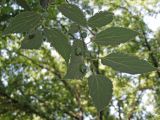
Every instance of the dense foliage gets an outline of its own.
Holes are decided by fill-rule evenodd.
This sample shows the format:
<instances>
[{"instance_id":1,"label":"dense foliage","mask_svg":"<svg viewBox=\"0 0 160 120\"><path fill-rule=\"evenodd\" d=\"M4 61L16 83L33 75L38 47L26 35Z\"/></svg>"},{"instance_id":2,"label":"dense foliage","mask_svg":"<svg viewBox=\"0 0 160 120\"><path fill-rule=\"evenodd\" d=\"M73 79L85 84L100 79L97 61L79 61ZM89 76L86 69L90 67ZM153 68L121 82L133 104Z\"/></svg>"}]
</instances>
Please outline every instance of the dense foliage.
<instances>
[{"instance_id":1,"label":"dense foliage","mask_svg":"<svg viewBox=\"0 0 160 120\"><path fill-rule=\"evenodd\" d=\"M147 25L144 19L146 15L154 16L158 15L160 10L153 8L160 5L156 0L151 2L144 0L143 2L122 0L109 1L107 0L97 0L93 1L85 0L80 1L76 0L2 0L0 3L0 91L0 118L6 120L16 120L44 119L48 120L57 119L77 119L81 120L86 119L115 120L132 119L149 120L160 119L159 110L160 97L158 95L160 92L160 77L159 62L160 56L159 52L160 44L158 31L154 33Z\"/></svg>"}]
</instances>

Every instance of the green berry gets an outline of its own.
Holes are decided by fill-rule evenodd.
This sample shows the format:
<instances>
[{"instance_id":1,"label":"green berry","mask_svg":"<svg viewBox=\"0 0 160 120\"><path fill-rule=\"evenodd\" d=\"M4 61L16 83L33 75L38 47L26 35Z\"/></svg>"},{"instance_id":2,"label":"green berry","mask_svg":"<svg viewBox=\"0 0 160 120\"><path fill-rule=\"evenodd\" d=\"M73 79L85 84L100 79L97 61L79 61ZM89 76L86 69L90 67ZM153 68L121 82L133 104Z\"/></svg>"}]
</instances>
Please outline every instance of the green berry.
<instances>
[{"instance_id":1,"label":"green berry","mask_svg":"<svg viewBox=\"0 0 160 120\"><path fill-rule=\"evenodd\" d=\"M83 64L80 66L80 70L84 75L87 71L87 66Z\"/></svg>"},{"instance_id":2,"label":"green berry","mask_svg":"<svg viewBox=\"0 0 160 120\"><path fill-rule=\"evenodd\" d=\"M82 38L86 38L87 37L87 33L85 32L84 32L81 34Z\"/></svg>"}]
</instances>

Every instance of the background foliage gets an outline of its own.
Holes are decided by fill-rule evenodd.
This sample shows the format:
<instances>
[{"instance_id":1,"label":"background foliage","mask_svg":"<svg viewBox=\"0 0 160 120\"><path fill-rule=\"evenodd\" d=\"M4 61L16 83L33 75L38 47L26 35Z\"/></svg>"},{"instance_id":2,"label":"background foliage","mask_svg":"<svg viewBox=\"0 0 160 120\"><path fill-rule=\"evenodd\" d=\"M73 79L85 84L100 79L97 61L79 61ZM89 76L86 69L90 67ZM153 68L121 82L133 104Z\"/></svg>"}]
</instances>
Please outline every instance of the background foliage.
<instances>
[{"instance_id":1,"label":"background foliage","mask_svg":"<svg viewBox=\"0 0 160 120\"><path fill-rule=\"evenodd\" d=\"M112 120L117 119L121 120L125 119L156 120L160 119L160 106L159 108L160 100L159 94L160 92L160 71L152 72L139 75L131 75L122 73L115 71L109 67L99 66L98 72L105 75L112 80L113 86L113 97L108 107L99 115L89 95L88 84L87 79L81 80L65 80L61 79L65 75L67 70L64 59L57 53L49 42L37 43L37 39L43 40L43 35L39 34L37 30L30 33L5 35L2 34L14 16L15 16L22 12L31 10L42 14L45 19L42 21L42 28L45 27L51 28L55 27L66 34L68 30L71 34L76 32L77 28L71 28L72 25L70 20L60 14L56 5L63 3L63 0L51 1L48 6L46 5L40 5L39 0L1 0L0 3L0 78L0 118L6 120L12 120L48 119L46 120L55 119L97 119L100 117L106 120ZM106 10L115 13L114 19L111 24L100 29L104 30L106 27L115 26L129 28L136 31L141 34L136 39L124 44L122 44L117 47L100 47L100 48L93 44L90 45L93 59L98 52L104 56L114 52L131 53L150 62L154 67L159 68L159 63L160 55L159 51L160 47L160 37L159 30L153 32L144 21L145 16L149 15L150 16L155 17L160 13L158 0L145 0L141 1L119 0L112 1L106 0L97 0L93 1L87 0L71 0L67 2L77 5L84 11L88 18L99 11ZM70 39L76 38L80 40L79 35L70 35ZM91 35L88 30L82 30L85 39L85 32L89 36ZM63 56L63 49L60 49L59 53ZM24 50L20 48L29 48L32 50ZM48 33L56 32L56 30L45 32ZM86 23L82 22L82 26ZM25 43L29 43L28 47ZM32 48L40 48L37 50ZM86 76L90 76L89 72ZM11 29L6 30L11 32ZM64 39L66 37L60 36Z\"/></svg>"}]
</instances>

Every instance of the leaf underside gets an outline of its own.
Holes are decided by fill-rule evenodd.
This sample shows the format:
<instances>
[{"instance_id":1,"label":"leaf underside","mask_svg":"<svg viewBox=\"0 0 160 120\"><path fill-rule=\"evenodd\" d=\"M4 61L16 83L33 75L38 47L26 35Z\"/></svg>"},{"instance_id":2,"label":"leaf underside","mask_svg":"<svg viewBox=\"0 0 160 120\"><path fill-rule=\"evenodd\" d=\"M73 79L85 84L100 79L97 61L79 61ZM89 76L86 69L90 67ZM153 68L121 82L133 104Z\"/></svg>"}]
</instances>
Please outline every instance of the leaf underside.
<instances>
[{"instance_id":1,"label":"leaf underside","mask_svg":"<svg viewBox=\"0 0 160 120\"><path fill-rule=\"evenodd\" d=\"M88 25L93 28L99 28L104 26L110 23L111 21L112 23L113 17L113 13L111 13L106 11L102 11L98 13L97 13L88 20Z\"/></svg>"},{"instance_id":2,"label":"leaf underside","mask_svg":"<svg viewBox=\"0 0 160 120\"><path fill-rule=\"evenodd\" d=\"M43 41L43 37L41 32L37 31L36 33L33 33L33 38L29 38L27 35L22 42L21 48L24 49L39 49L39 48L41 45Z\"/></svg>"},{"instance_id":3,"label":"leaf underside","mask_svg":"<svg viewBox=\"0 0 160 120\"><path fill-rule=\"evenodd\" d=\"M113 69L118 71L132 74L140 74L153 71L156 69L148 63L148 62L144 60L140 60L138 57L132 56L126 54L120 53L114 53L112 54L111 54L107 56L102 59L102 64L112 67Z\"/></svg>"},{"instance_id":4,"label":"leaf underside","mask_svg":"<svg viewBox=\"0 0 160 120\"><path fill-rule=\"evenodd\" d=\"M68 63L70 58L71 50L71 46L70 46L68 38L60 31L56 29L52 29L48 30L50 29L45 29L45 36L46 36L48 41L52 43L52 44L56 50L65 60L68 65Z\"/></svg>"},{"instance_id":5,"label":"leaf underside","mask_svg":"<svg viewBox=\"0 0 160 120\"><path fill-rule=\"evenodd\" d=\"M81 71L81 66L85 64L84 63L82 55L83 53L81 55L77 55L76 53L76 49L78 48L82 48L80 49L84 50L83 42L79 40L75 40L77 41L74 41L72 48L72 50L70 62L68 66L66 76L63 78L68 79L82 79L85 74L82 72Z\"/></svg>"},{"instance_id":6,"label":"leaf underside","mask_svg":"<svg viewBox=\"0 0 160 120\"><path fill-rule=\"evenodd\" d=\"M3 34L16 33L30 32L32 30L39 25L41 18L42 17L38 14L34 12L28 11L27 12L23 12L19 14L13 18L11 20L8 27L5 29Z\"/></svg>"},{"instance_id":7,"label":"leaf underside","mask_svg":"<svg viewBox=\"0 0 160 120\"><path fill-rule=\"evenodd\" d=\"M119 45L120 43L124 43L136 37L137 33L137 32L131 30L126 28L118 27L113 27L109 28L97 34L95 38L94 42L100 45L105 45L103 46L112 45Z\"/></svg>"},{"instance_id":8,"label":"leaf underside","mask_svg":"<svg viewBox=\"0 0 160 120\"><path fill-rule=\"evenodd\" d=\"M95 105L98 111L102 111L109 103L112 97L112 95L113 89L112 91L113 86L111 81L109 79L102 75L93 75L88 78L89 91L92 98L93 102Z\"/></svg>"},{"instance_id":9,"label":"leaf underside","mask_svg":"<svg viewBox=\"0 0 160 120\"><path fill-rule=\"evenodd\" d=\"M71 4L63 4L58 7L58 8L61 13L68 18L73 21L80 25L85 26L86 26L86 22L87 24L86 19L83 12L82 12L78 6Z\"/></svg>"}]
</instances>

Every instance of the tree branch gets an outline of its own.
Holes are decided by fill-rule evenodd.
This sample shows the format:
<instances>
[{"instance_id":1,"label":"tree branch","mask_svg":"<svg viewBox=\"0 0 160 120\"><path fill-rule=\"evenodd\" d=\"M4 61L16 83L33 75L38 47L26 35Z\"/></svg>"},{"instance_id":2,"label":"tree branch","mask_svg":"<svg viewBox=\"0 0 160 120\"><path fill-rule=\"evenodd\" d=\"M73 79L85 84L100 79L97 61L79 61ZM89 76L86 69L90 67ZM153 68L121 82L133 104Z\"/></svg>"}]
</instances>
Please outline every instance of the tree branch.
<instances>
[{"instance_id":1,"label":"tree branch","mask_svg":"<svg viewBox=\"0 0 160 120\"><path fill-rule=\"evenodd\" d=\"M145 42L145 46L146 46L149 52L150 57L154 66L154 67L158 68L159 66L158 60L157 59L152 51L152 49L147 39L146 34L143 28L142 29L142 25L141 24L141 28L143 36ZM157 70L157 74L160 79L160 71Z\"/></svg>"},{"instance_id":2,"label":"tree branch","mask_svg":"<svg viewBox=\"0 0 160 120\"><path fill-rule=\"evenodd\" d=\"M2 96L6 98L8 100L10 100L10 103L15 105L17 109L24 111L25 111L25 112L30 114L30 113L34 114L33 113L41 117L42 118L43 118L47 120L51 120L48 116L44 115L46 114L39 111L36 111L36 109L32 108L31 105L25 103L25 104L11 97L7 94L4 92L0 91L0 96Z\"/></svg>"},{"instance_id":3,"label":"tree branch","mask_svg":"<svg viewBox=\"0 0 160 120\"><path fill-rule=\"evenodd\" d=\"M35 65L42 69L47 69L47 71L49 71L57 76L59 80L63 83L67 90L74 96L75 96L76 100L78 100L76 91L74 91L76 90L72 88L67 81L63 79L61 75L59 70L55 68L56 69L51 69L50 67L40 64L39 63L35 61L31 58L25 55L20 52L16 52L19 56L23 57L28 60L30 61ZM82 119L78 119L82 117L78 116L76 116L80 114L75 114L69 111L63 110L59 108L59 110L63 112L64 113L65 113L71 117L77 119L77 120L81 120ZM36 114L36 110L35 112L32 113L34 113L41 117L38 112ZM13 52L7 49L5 50L8 50L9 52ZM48 118L47 120L49 120Z\"/></svg>"}]
</instances>

